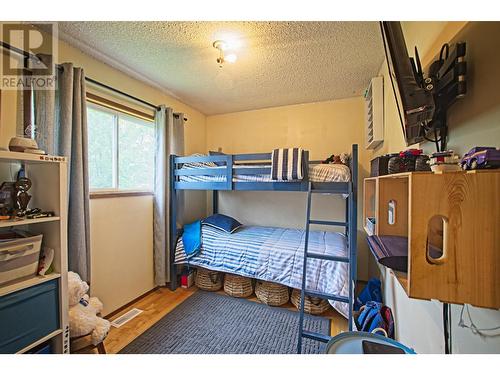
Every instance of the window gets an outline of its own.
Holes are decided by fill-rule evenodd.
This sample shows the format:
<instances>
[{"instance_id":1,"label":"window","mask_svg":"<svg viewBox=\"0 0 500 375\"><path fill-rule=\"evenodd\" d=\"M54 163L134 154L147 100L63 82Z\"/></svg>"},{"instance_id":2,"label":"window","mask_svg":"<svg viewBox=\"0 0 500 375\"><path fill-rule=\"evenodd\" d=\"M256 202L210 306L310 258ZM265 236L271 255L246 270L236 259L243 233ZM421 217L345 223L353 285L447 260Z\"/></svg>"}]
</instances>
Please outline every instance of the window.
<instances>
[{"instance_id":1,"label":"window","mask_svg":"<svg viewBox=\"0 0 500 375\"><path fill-rule=\"evenodd\" d=\"M117 111L89 103L87 107L88 127L88 156L90 189L95 191L104 190L130 190L153 191L154 181L155 149L155 128L153 122L127 115Z\"/></svg>"}]
</instances>

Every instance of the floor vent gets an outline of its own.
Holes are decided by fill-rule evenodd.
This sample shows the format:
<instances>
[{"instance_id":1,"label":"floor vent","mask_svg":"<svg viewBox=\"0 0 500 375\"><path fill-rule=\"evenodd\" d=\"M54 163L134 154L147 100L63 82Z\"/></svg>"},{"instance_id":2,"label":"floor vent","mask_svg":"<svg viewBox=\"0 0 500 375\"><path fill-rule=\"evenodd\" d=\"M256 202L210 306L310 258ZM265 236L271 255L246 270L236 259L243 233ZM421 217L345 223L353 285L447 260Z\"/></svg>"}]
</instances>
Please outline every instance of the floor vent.
<instances>
[{"instance_id":1,"label":"floor vent","mask_svg":"<svg viewBox=\"0 0 500 375\"><path fill-rule=\"evenodd\" d=\"M133 308L127 312L117 318L111 322L111 326L118 328L125 324L143 312L144 311L136 308Z\"/></svg>"}]
</instances>

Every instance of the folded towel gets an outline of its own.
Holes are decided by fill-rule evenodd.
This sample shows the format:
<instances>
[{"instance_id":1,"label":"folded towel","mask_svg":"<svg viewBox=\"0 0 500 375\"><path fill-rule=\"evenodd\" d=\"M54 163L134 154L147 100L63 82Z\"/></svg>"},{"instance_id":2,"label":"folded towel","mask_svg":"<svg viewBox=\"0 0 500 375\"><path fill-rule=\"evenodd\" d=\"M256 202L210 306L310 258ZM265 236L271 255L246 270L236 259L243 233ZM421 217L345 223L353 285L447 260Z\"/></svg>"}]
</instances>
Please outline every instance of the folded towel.
<instances>
[{"instance_id":1,"label":"folded towel","mask_svg":"<svg viewBox=\"0 0 500 375\"><path fill-rule=\"evenodd\" d=\"M186 256L188 259L196 255L200 252L201 248L201 222L202 221L198 220L192 223L184 225L184 230L182 235L182 239Z\"/></svg>"},{"instance_id":2,"label":"folded towel","mask_svg":"<svg viewBox=\"0 0 500 375\"><path fill-rule=\"evenodd\" d=\"M302 156L303 150L300 148L286 148L284 149L275 149L272 153L272 165L271 172L272 180L280 181L301 180L303 179L303 169Z\"/></svg>"}]
</instances>

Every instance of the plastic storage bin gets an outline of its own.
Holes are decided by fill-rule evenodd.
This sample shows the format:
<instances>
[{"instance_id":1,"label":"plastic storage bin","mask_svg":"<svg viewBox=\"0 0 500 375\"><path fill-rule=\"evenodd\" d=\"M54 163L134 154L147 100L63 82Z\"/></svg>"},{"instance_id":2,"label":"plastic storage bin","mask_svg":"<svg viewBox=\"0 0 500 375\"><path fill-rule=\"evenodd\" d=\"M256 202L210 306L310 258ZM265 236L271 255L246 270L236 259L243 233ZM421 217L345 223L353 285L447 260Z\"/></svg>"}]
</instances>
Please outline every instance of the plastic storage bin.
<instances>
[{"instance_id":1,"label":"plastic storage bin","mask_svg":"<svg viewBox=\"0 0 500 375\"><path fill-rule=\"evenodd\" d=\"M59 282L57 278L32 287L8 294L0 298L0 353L15 353L59 329L60 327L58 296Z\"/></svg>"},{"instance_id":2,"label":"plastic storage bin","mask_svg":"<svg viewBox=\"0 0 500 375\"><path fill-rule=\"evenodd\" d=\"M20 279L36 275L39 262L39 258L42 240L42 235L32 236L14 232L0 235L0 286L14 281Z\"/></svg>"}]
</instances>

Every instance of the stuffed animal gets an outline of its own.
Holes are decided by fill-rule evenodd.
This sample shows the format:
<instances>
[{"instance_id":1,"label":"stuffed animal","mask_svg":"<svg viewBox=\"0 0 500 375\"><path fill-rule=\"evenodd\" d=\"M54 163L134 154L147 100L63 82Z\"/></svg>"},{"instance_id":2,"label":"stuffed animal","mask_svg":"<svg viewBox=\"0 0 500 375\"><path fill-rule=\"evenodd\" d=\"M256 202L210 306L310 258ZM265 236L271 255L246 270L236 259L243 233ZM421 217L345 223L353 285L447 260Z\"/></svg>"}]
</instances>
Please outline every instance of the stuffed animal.
<instances>
[{"instance_id":1,"label":"stuffed animal","mask_svg":"<svg viewBox=\"0 0 500 375\"><path fill-rule=\"evenodd\" d=\"M347 165L348 163L348 154L342 153L344 154L336 155L332 154L332 155L322 162L322 164L343 164Z\"/></svg>"},{"instance_id":2,"label":"stuffed animal","mask_svg":"<svg viewBox=\"0 0 500 375\"><path fill-rule=\"evenodd\" d=\"M342 153L339 155L340 161L341 163L345 165L349 165L350 159L350 154L346 153Z\"/></svg>"},{"instance_id":3,"label":"stuffed animal","mask_svg":"<svg viewBox=\"0 0 500 375\"><path fill-rule=\"evenodd\" d=\"M76 337L91 334L91 341L93 345L97 345L105 339L110 329L110 322L96 315L102 311L103 306L100 300L95 297L90 297L86 294L89 288L88 284L82 280L78 274L70 271L68 274L69 317L70 337Z\"/></svg>"},{"instance_id":4,"label":"stuffed animal","mask_svg":"<svg viewBox=\"0 0 500 375\"><path fill-rule=\"evenodd\" d=\"M323 161L322 160L322 164L328 164L335 163L336 157L336 156L332 154L332 155L328 157L328 158Z\"/></svg>"}]
</instances>

